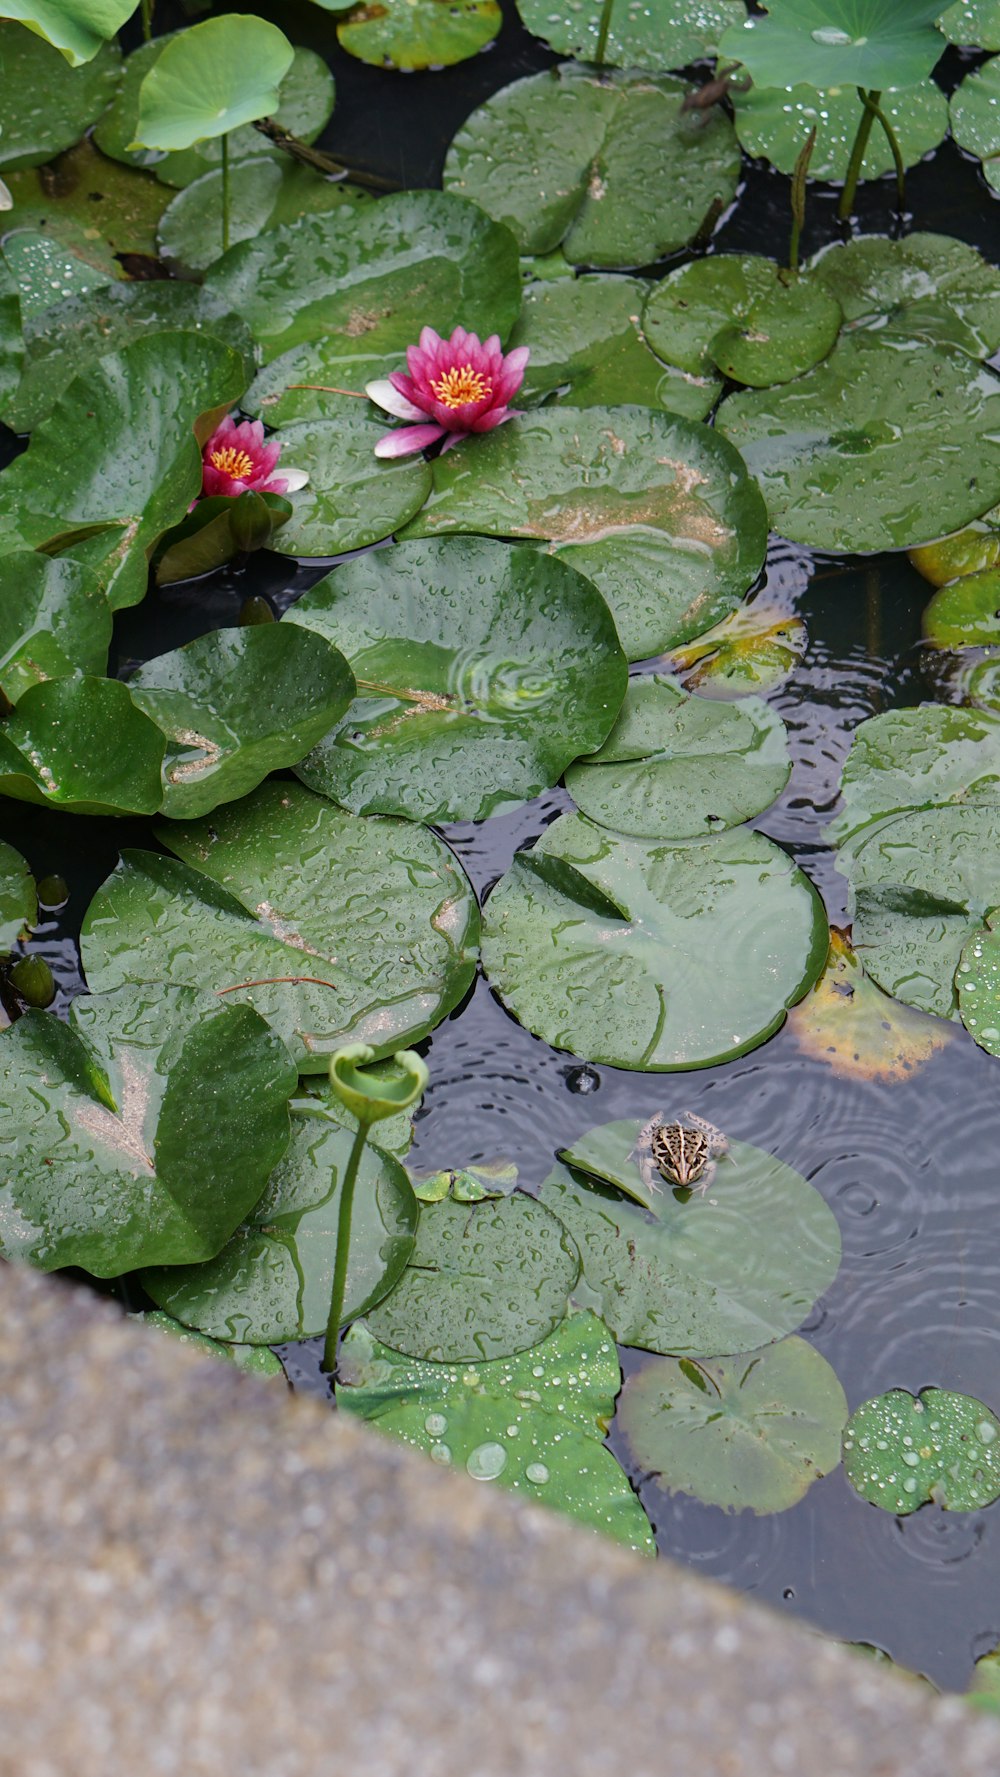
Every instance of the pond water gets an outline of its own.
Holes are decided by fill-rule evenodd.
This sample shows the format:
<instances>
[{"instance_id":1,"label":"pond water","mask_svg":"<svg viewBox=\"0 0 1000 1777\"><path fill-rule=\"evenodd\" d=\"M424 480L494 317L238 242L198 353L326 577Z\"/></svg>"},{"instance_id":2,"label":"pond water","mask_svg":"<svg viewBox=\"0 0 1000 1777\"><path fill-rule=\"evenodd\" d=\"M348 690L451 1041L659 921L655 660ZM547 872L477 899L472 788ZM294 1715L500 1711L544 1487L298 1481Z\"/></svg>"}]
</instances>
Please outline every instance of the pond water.
<instances>
[{"instance_id":1,"label":"pond water","mask_svg":"<svg viewBox=\"0 0 1000 1777\"><path fill-rule=\"evenodd\" d=\"M841 1271L800 1330L837 1371L851 1408L884 1390L941 1387L993 1401L1000 1353L1000 1117L995 1062L962 1030L910 1079L890 1083L843 1077L803 1051L791 1025L740 1060L662 1077L593 1065L551 1048L515 1022L482 977L424 1045L432 1083L417 1120L410 1162L419 1171L510 1159L528 1191L542 1184L556 1153L598 1122L648 1116L660 1106L699 1113L734 1138L774 1154L812 1182L835 1213L844 1239ZM732 1513L665 1490L639 1471L613 1428L610 1445L632 1477L663 1553L845 1640L873 1644L944 1688L965 1689L974 1660L1000 1643L1000 1508L948 1513L931 1504L905 1518L862 1506L839 1468L814 1484L794 1508L768 1516ZM937 695L923 665L921 617L931 591L902 553L856 558L822 556L773 538L759 598L773 597L804 621L809 641L802 661L769 698L787 724L795 769L784 793L753 825L790 853L820 891L833 926L847 923L847 886L825 837L852 731L867 717ZM556 60L506 9L501 36L474 61L433 74L385 75L332 51L339 101L322 147L406 187L438 184L445 148L464 117L493 91ZM59 872L70 886L68 905L41 924L29 948L45 956L57 977L60 1010L82 986L77 945L80 919L124 844L157 847L147 820L73 819L8 803L3 831L39 877ZM234 624L247 596L264 595L279 615L328 569L264 553L244 569L157 593L117 618L110 671L123 671L211 628ZM950 141L908 175L906 202L917 227L953 234L1000 260L998 213L977 169ZM573 804L559 787L505 816L439 828L483 898L519 850ZM751 166L710 251L772 252L788 230L789 180ZM326 50L331 36L323 13L302 3L259 8L298 41ZM834 188L818 187L810 196L803 251L841 238ZM281 1349L289 1378L302 1390L326 1392L318 1341ZM863 231L894 229L891 180L862 187L858 206ZM977 58L953 50L943 67L955 80ZM621 1351L626 1376L648 1361L642 1351Z\"/></svg>"}]
</instances>

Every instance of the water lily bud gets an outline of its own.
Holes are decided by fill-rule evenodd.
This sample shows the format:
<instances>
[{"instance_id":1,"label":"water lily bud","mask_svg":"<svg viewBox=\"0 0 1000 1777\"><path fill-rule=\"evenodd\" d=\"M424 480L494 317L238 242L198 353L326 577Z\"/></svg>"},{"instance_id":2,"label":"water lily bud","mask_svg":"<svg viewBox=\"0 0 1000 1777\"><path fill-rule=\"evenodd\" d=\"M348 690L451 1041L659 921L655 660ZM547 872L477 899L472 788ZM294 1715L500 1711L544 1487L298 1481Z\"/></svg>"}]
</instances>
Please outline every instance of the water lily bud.
<instances>
[{"instance_id":1,"label":"water lily bud","mask_svg":"<svg viewBox=\"0 0 1000 1777\"><path fill-rule=\"evenodd\" d=\"M248 553L264 547L271 538L273 527L272 515L266 501L253 491L248 491L241 494L234 500L229 513L231 536L238 552Z\"/></svg>"},{"instance_id":2,"label":"water lily bud","mask_svg":"<svg viewBox=\"0 0 1000 1777\"><path fill-rule=\"evenodd\" d=\"M241 627L254 626L274 622L276 619L272 608L266 599L260 596L254 596L247 599L241 607L238 620Z\"/></svg>"},{"instance_id":3,"label":"water lily bud","mask_svg":"<svg viewBox=\"0 0 1000 1777\"><path fill-rule=\"evenodd\" d=\"M413 1105L424 1092L429 1081L429 1072L423 1060L412 1050L396 1052L391 1059L395 1072L383 1062L377 1073L361 1071L364 1066L375 1061L375 1052L367 1044L350 1044L337 1051L330 1060L330 1077L332 1090L344 1106L365 1126L397 1114Z\"/></svg>"},{"instance_id":4,"label":"water lily bud","mask_svg":"<svg viewBox=\"0 0 1000 1777\"><path fill-rule=\"evenodd\" d=\"M55 910L64 906L69 899L69 889L64 879L55 873L40 879L37 884L37 897L40 905L47 910Z\"/></svg>"},{"instance_id":5,"label":"water lily bud","mask_svg":"<svg viewBox=\"0 0 1000 1777\"><path fill-rule=\"evenodd\" d=\"M56 985L50 968L43 958L37 955L27 955L18 959L10 969L9 977L11 984L22 999L30 1006L43 1009L51 1005L56 993Z\"/></svg>"}]
</instances>

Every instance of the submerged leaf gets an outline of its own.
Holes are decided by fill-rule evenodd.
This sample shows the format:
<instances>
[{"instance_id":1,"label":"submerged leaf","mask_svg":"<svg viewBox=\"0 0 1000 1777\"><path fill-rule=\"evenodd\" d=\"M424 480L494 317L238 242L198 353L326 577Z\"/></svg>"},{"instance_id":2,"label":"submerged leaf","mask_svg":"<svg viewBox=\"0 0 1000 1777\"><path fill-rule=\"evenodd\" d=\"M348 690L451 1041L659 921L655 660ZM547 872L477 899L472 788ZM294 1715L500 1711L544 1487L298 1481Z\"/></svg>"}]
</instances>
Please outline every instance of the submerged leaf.
<instances>
[{"instance_id":1,"label":"submerged leaf","mask_svg":"<svg viewBox=\"0 0 1000 1777\"><path fill-rule=\"evenodd\" d=\"M789 1014L788 1029L800 1050L830 1067L838 1076L899 1082L911 1075L952 1039L951 1027L895 1002L869 981L854 949L844 935L833 928L826 969L814 988Z\"/></svg>"}]
</instances>

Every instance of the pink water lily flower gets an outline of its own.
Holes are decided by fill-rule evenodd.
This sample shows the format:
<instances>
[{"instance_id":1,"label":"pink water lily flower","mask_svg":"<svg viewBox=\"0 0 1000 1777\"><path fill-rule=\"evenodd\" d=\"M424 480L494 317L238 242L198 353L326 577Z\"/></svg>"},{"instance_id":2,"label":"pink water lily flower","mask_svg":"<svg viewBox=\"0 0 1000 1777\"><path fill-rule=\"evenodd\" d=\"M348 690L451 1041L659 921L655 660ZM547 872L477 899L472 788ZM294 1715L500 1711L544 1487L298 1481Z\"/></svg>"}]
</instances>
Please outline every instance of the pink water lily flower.
<instances>
[{"instance_id":1,"label":"pink water lily flower","mask_svg":"<svg viewBox=\"0 0 1000 1777\"><path fill-rule=\"evenodd\" d=\"M249 490L279 494L295 491L306 484L309 476L301 471L288 468L282 476L272 475L283 449L280 439L266 443L263 424L258 421L237 422L230 416L222 421L203 447L203 496L219 495L236 497Z\"/></svg>"},{"instance_id":2,"label":"pink water lily flower","mask_svg":"<svg viewBox=\"0 0 1000 1777\"><path fill-rule=\"evenodd\" d=\"M397 418L421 423L400 427L386 434L374 447L377 458L394 458L417 452L444 438L446 450L470 433L488 432L517 414L506 404L521 386L530 349L522 346L504 355L498 335L481 342L476 334L457 327L447 341L430 328L423 328L418 345L407 348L408 375L400 371L365 386L370 399Z\"/></svg>"}]
</instances>

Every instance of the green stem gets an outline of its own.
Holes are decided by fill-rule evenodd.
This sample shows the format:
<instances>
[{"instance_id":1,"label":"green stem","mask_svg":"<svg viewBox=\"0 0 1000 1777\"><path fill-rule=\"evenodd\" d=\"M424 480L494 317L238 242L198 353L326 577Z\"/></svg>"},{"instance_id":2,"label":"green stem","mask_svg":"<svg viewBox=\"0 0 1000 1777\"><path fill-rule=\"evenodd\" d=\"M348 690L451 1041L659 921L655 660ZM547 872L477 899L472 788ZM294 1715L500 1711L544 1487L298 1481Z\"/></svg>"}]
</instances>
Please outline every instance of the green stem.
<instances>
[{"instance_id":1,"label":"green stem","mask_svg":"<svg viewBox=\"0 0 1000 1777\"><path fill-rule=\"evenodd\" d=\"M223 133L222 140L222 240L223 252L228 250L230 243L230 172L228 135Z\"/></svg>"},{"instance_id":2,"label":"green stem","mask_svg":"<svg viewBox=\"0 0 1000 1777\"><path fill-rule=\"evenodd\" d=\"M147 42L151 41L154 4L154 0L141 0L141 17L143 40Z\"/></svg>"},{"instance_id":3,"label":"green stem","mask_svg":"<svg viewBox=\"0 0 1000 1777\"><path fill-rule=\"evenodd\" d=\"M852 213L857 186L860 177L863 161L881 97L881 91L866 92L859 86L857 90L862 107L862 114L851 153L844 188L838 208L838 214L841 220L846 220Z\"/></svg>"},{"instance_id":4,"label":"green stem","mask_svg":"<svg viewBox=\"0 0 1000 1777\"><path fill-rule=\"evenodd\" d=\"M792 179L791 195L792 223L789 252L789 272L794 279L799 275L800 239L805 217L807 172L818 133L814 124L796 161Z\"/></svg>"},{"instance_id":5,"label":"green stem","mask_svg":"<svg viewBox=\"0 0 1000 1777\"><path fill-rule=\"evenodd\" d=\"M344 1309L354 1192L361 1157L368 1135L367 1125L359 1123L342 1183L338 1217L337 1240L330 1308L324 1348L322 1368L325 1373L335 1374L339 1331Z\"/></svg>"},{"instance_id":6,"label":"green stem","mask_svg":"<svg viewBox=\"0 0 1000 1777\"><path fill-rule=\"evenodd\" d=\"M903 210L905 202L905 168L898 139L889 118L878 102L878 94L868 94L867 107L879 121L885 134L895 165L897 185L898 209Z\"/></svg>"},{"instance_id":7,"label":"green stem","mask_svg":"<svg viewBox=\"0 0 1000 1777\"><path fill-rule=\"evenodd\" d=\"M599 66L605 66L607 45L614 0L604 0L594 61Z\"/></svg>"}]
</instances>

